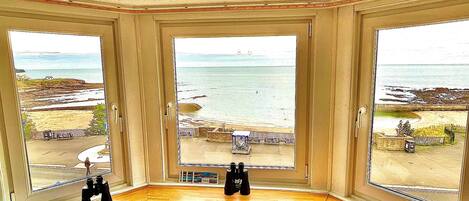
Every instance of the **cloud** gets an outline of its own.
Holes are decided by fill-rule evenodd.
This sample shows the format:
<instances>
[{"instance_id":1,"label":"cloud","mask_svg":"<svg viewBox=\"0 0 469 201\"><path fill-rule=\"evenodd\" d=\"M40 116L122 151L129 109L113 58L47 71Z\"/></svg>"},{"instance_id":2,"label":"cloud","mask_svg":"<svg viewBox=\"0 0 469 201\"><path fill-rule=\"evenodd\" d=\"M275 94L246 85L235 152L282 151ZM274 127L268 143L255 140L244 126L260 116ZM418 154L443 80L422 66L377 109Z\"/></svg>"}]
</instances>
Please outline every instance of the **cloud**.
<instances>
[{"instance_id":1,"label":"cloud","mask_svg":"<svg viewBox=\"0 0 469 201\"><path fill-rule=\"evenodd\" d=\"M33 32L13 31L9 32L12 49L14 53L45 53L43 52L52 53L76 53L80 54L87 53L101 53L101 41L100 37L94 36L64 35L66 34L41 33Z\"/></svg>"},{"instance_id":2,"label":"cloud","mask_svg":"<svg viewBox=\"0 0 469 201\"><path fill-rule=\"evenodd\" d=\"M469 64L469 21L459 21L437 24L385 30L380 30L378 34L378 47L377 58L378 64Z\"/></svg>"}]
</instances>

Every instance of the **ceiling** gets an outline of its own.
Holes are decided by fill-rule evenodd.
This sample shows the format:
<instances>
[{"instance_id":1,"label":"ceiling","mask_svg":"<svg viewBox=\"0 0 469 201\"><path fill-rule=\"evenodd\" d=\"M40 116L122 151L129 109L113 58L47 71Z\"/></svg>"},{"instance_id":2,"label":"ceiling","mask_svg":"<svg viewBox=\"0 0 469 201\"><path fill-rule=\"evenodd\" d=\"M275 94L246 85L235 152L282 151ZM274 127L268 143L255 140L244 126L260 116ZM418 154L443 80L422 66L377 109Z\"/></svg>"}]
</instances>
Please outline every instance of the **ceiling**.
<instances>
[{"instance_id":1,"label":"ceiling","mask_svg":"<svg viewBox=\"0 0 469 201\"><path fill-rule=\"evenodd\" d=\"M120 5L124 7L157 7L161 6L166 7L170 6L174 7L179 6L209 5L230 5L243 4L241 5L250 4L266 4L270 3L274 4L283 3L281 4L288 3L317 3L334 2L338 0L314 0L310 1L292 0L75 0L75 2L85 2L98 4L109 5Z\"/></svg>"},{"instance_id":2,"label":"ceiling","mask_svg":"<svg viewBox=\"0 0 469 201\"><path fill-rule=\"evenodd\" d=\"M227 10L265 9L280 8L319 8L334 7L358 2L364 0L31 0L40 2L73 6L101 9L120 11L125 11L136 12L141 11L145 12L152 11L172 10L181 11L194 9Z\"/></svg>"}]
</instances>

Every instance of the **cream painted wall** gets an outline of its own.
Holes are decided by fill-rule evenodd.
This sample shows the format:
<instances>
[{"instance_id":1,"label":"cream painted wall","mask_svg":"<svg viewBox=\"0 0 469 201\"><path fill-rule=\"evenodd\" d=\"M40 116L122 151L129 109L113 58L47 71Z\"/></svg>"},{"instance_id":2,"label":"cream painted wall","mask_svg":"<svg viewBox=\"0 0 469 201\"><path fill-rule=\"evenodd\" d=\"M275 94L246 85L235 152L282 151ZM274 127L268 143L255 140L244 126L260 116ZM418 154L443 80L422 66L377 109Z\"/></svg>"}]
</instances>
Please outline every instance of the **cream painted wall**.
<instances>
[{"instance_id":1,"label":"cream painted wall","mask_svg":"<svg viewBox=\"0 0 469 201\"><path fill-rule=\"evenodd\" d=\"M163 147L164 137L165 137L161 131L164 129L164 112L161 105L162 94L157 90L153 89L162 87L162 68L159 59L158 33L155 21L151 15L146 15L144 16L139 16L138 27L140 31L140 36L139 43L140 47L139 53L142 65L141 77L142 85L142 92L144 97L143 101L145 108L145 121L144 121L148 139L146 143L148 148L147 152L149 153L147 159L149 171L148 172L149 182L163 182L165 177L164 151Z\"/></svg>"},{"instance_id":2,"label":"cream painted wall","mask_svg":"<svg viewBox=\"0 0 469 201\"><path fill-rule=\"evenodd\" d=\"M6 139L5 130L3 129L4 121L2 113L3 113L3 110L0 106L0 189L0 199L8 199L9 195L9 191L10 192L12 188L13 182L10 178L12 178L9 169L9 165L10 165L9 161L10 159L8 154L6 154L8 151L8 147L6 141ZM2 100L0 95L0 105L2 105Z\"/></svg>"},{"instance_id":3,"label":"cream painted wall","mask_svg":"<svg viewBox=\"0 0 469 201\"><path fill-rule=\"evenodd\" d=\"M350 129L353 125L353 101L352 96L353 84L352 80L354 74L353 69L353 61L354 17L353 6L347 6L338 9L337 17L338 21L337 28L336 54L335 63L335 77L334 81L335 97L333 111L334 109L334 122L332 131L333 135L332 143L333 147L332 151L331 182L330 190L336 194L342 196L347 196L350 191L348 184L352 181L351 174L349 170L351 166L350 155L350 151L352 147L351 142L351 134Z\"/></svg>"},{"instance_id":4,"label":"cream painted wall","mask_svg":"<svg viewBox=\"0 0 469 201\"><path fill-rule=\"evenodd\" d=\"M146 137L144 130L143 117L142 109L143 109L141 88L140 85L140 67L138 51L139 47L137 41L138 36L136 24L136 16L125 14L121 14L118 19L116 36L118 43L120 46L120 54L119 58L121 63L120 67L121 67L120 79L122 83L123 96L122 97L124 104L123 108L126 119L125 130L128 136L127 145L128 167L129 185L141 185L147 182L146 174L147 170L146 145L145 147Z\"/></svg>"},{"instance_id":5,"label":"cream painted wall","mask_svg":"<svg viewBox=\"0 0 469 201\"><path fill-rule=\"evenodd\" d=\"M333 62L335 38L335 9L329 9L327 10L322 10L318 12L317 19L313 36L314 41L312 45L314 50L312 51L313 65L313 69L311 69L311 77L312 77L310 89L310 113L311 117L310 121L311 125L310 137L311 145L310 149L311 155L310 169L311 187L316 189L327 190L330 176L330 150L331 146L330 139L331 135L330 130L332 123L331 119L332 115L331 104L333 90L331 85L334 62Z\"/></svg>"}]
</instances>

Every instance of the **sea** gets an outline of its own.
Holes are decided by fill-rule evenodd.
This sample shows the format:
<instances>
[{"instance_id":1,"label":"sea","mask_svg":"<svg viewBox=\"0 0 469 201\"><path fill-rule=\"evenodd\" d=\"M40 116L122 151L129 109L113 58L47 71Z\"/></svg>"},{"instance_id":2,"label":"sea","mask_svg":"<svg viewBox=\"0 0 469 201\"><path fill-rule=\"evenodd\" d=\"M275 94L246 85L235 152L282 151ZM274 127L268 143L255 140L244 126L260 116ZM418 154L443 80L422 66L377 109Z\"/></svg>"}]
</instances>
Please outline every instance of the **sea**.
<instances>
[{"instance_id":1,"label":"sea","mask_svg":"<svg viewBox=\"0 0 469 201\"><path fill-rule=\"evenodd\" d=\"M67 78L82 79L89 83L103 83L103 74L101 58L101 54L74 54L66 53L68 54L60 53L20 53L14 54L14 65L16 69L21 69L26 71L25 74L32 79L41 79L47 76L51 76L55 78Z\"/></svg>"},{"instance_id":2,"label":"sea","mask_svg":"<svg viewBox=\"0 0 469 201\"><path fill-rule=\"evenodd\" d=\"M384 64L376 66L376 84L375 103L386 104L403 104L402 102L384 101L382 99L392 98L397 99L389 95L390 94L400 94L395 92L391 91L393 89L430 89L440 87L454 89L469 89L469 64ZM408 96L413 96L410 94L401 94L399 95Z\"/></svg>"},{"instance_id":3,"label":"sea","mask_svg":"<svg viewBox=\"0 0 469 201\"><path fill-rule=\"evenodd\" d=\"M228 123L263 126L293 128L295 120L295 67L291 66L242 66L238 67L185 67L177 68L177 98L179 102L198 103L203 108L192 115L196 119L205 120L222 121ZM204 97L197 98L199 95Z\"/></svg>"},{"instance_id":4,"label":"sea","mask_svg":"<svg viewBox=\"0 0 469 201\"><path fill-rule=\"evenodd\" d=\"M282 56L274 57L254 55L204 55L182 54L176 57L177 100L182 103L197 103L203 108L189 116L196 120L208 120L219 121L236 124L255 125L290 128L294 127L295 117L295 81L296 73L294 63L295 58ZM409 88L416 89L442 87L455 88L469 88L469 65L462 64L446 65L418 65L378 65L376 72L376 93L375 102L380 103L394 103L380 100L389 96L390 88ZM45 77L82 79L90 83L103 83L102 65L100 59L100 55L78 54L28 54L15 56L15 68L24 69L27 76L36 79L40 79Z\"/></svg>"},{"instance_id":5,"label":"sea","mask_svg":"<svg viewBox=\"0 0 469 201\"><path fill-rule=\"evenodd\" d=\"M86 69L43 69L25 70L26 72L25 73L29 78L34 79L42 79L46 77L47 76L51 76L54 78L62 78L79 79L83 80L88 83L103 83L103 72L101 68L93 69L88 69L84 68Z\"/></svg>"}]
</instances>

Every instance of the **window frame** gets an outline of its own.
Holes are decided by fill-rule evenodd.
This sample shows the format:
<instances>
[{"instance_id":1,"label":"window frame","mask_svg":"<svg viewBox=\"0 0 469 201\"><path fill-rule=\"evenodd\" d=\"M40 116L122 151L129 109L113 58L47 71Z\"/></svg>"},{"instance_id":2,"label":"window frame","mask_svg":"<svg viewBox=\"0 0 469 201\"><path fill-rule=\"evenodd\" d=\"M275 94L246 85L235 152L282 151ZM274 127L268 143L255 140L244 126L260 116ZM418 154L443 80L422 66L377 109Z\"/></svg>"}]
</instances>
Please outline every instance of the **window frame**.
<instances>
[{"instance_id":1,"label":"window frame","mask_svg":"<svg viewBox=\"0 0 469 201\"><path fill-rule=\"evenodd\" d=\"M299 87L307 85L309 79L308 72L309 49L310 37L308 37L308 27L311 21L307 20L289 20L287 21L261 22L240 22L236 23L228 22L219 23L215 22L209 23L175 24L163 24L159 25L161 46L170 48L161 48L161 61L163 68L162 72L165 89L162 89L162 93L166 99L162 101L161 109L166 107L168 103L175 105L174 100L175 96L174 89L174 79L173 44L172 39L178 37L184 38L193 37L262 36L289 35L297 35L296 96L296 119L300 119L295 122L297 137L296 143L301 139L305 140L302 146L296 145L295 150L295 170L250 169L250 176L257 181L272 181L282 179L283 182L308 184L308 180L304 177L309 171L306 166L308 163L309 153L302 153L298 150L309 150L309 144L307 139L309 138L309 125L307 121L309 114L307 105L310 101L308 97L307 87ZM166 179L173 180L178 177L178 174L181 168L178 163L178 154L177 145L176 124L176 111L173 106L165 120L165 139L163 139L164 144L166 167ZM209 167L197 165L195 166L183 166L183 170L196 171L206 171L217 172L220 176L224 176L225 172L225 167ZM168 85L173 87L168 88Z\"/></svg>"},{"instance_id":2,"label":"window frame","mask_svg":"<svg viewBox=\"0 0 469 201\"><path fill-rule=\"evenodd\" d=\"M112 147L112 161L111 159L112 173L103 176L113 185L123 184L125 182L123 136L119 131L120 129L118 122L111 115L111 105L116 105L119 109L119 91L116 54L115 52L114 31L112 24L98 24L70 21L57 21L50 19L40 19L20 18L0 16L0 63L7 68L1 68L0 71L7 79L2 79L0 88L3 101L3 113L4 117L14 117L12 118L5 118L5 129L8 138L7 142L9 149L10 158L17 158L11 161L11 170L16 200L28 200L26 201L57 199L67 197L76 196L84 184L84 180L75 181L59 186L49 187L42 190L33 191L31 185L25 142L23 137L20 116L19 98L16 85L13 67L13 58L9 36L9 31L28 31L33 32L96 36L101 37L101 55L103 66L103 73L105 88L106 109L109 115L108 120L110 129L109 133Z\"/></svg>"},{"instance_id":3,"label":"window frame","mask_svg":"<svg viewBox=\"0 0 469 201\"><path fill-rule=\"evenodd\" d=\"M469 4L446 4L442 3L438 4L427 5L423 7L414 7L403 9L390 10L383 12L373 12L363 13L360 17L358 43L357 66L356 66L358 74L355 111L357 112L359 107L365 106L368 111L362 115L361 127L355 131L357 136L355 139L355 164L353 188L353 194L363 198L396 201L414 199L414 198L368 182L369 171L370 143L373 112L375 75L376 65L377 37L378 30L382 30L394 28L408 27L462 20L469 20ZM462 165L461 178L461 183L459 196L461 201L465 201L469 200L469 182L463 179L468 178L469 158L469 144L466 140ZM438 16L433 14L438 12Z\"/></svg>"}]
</instances>

